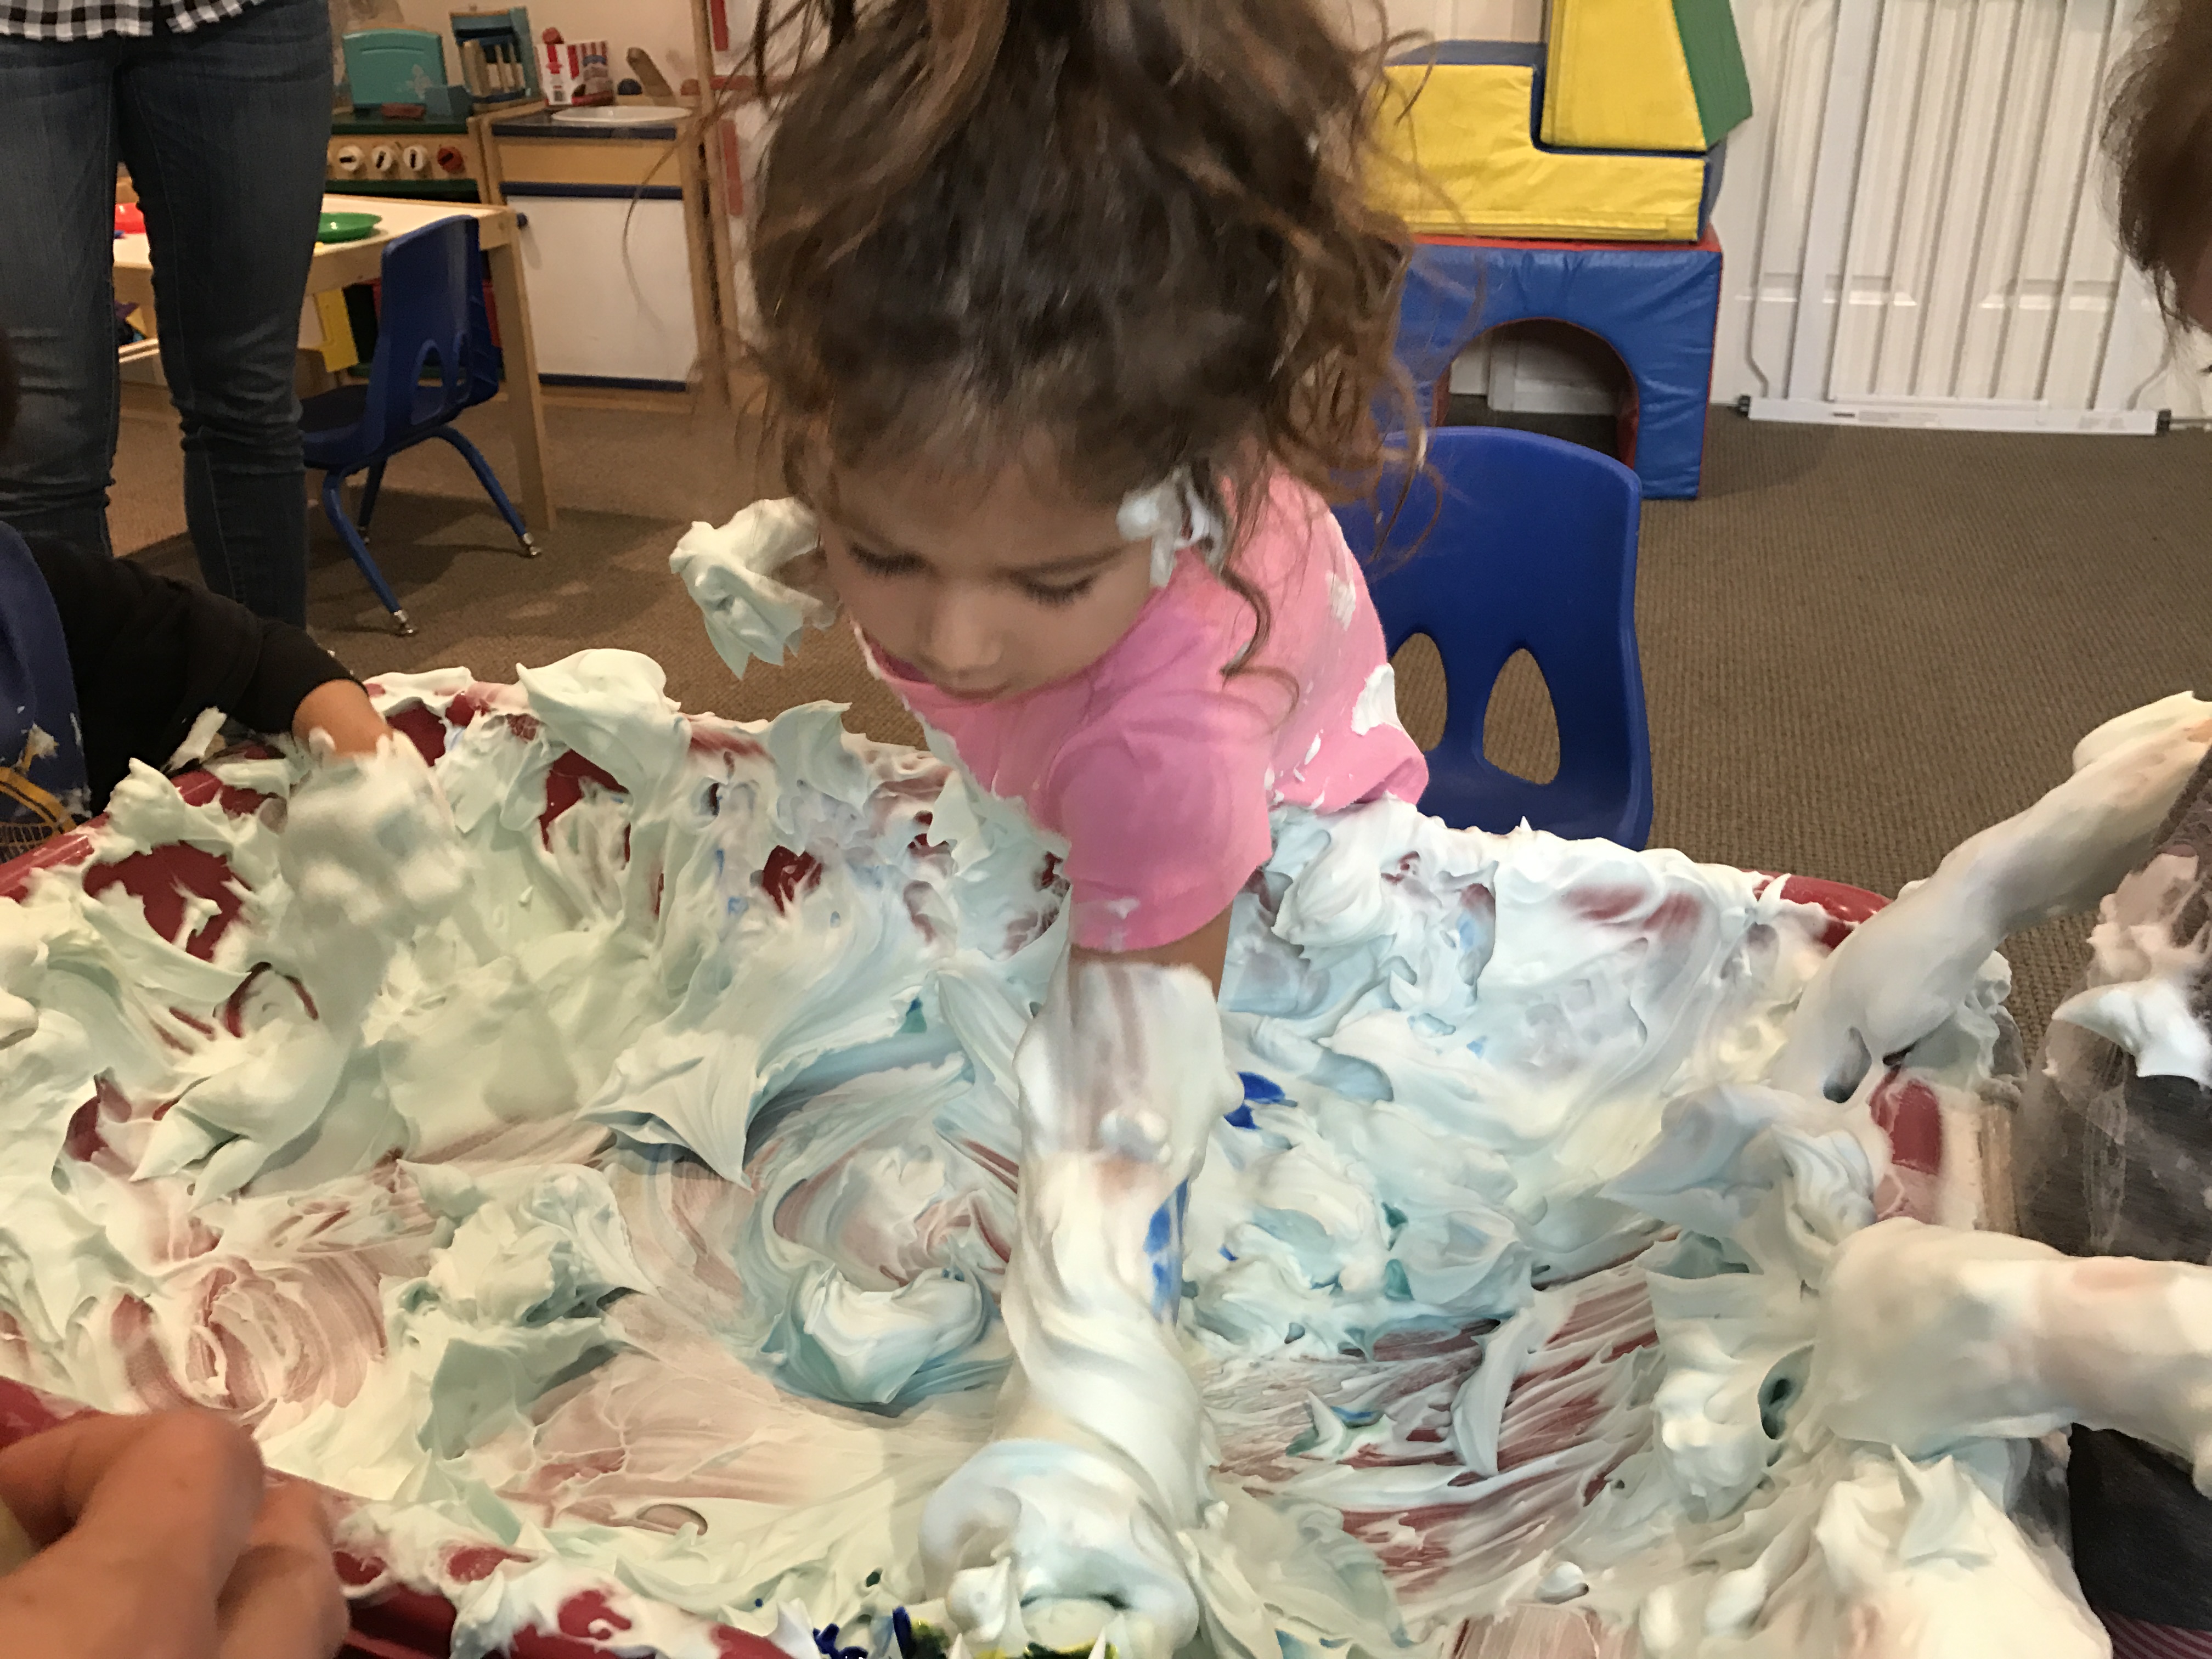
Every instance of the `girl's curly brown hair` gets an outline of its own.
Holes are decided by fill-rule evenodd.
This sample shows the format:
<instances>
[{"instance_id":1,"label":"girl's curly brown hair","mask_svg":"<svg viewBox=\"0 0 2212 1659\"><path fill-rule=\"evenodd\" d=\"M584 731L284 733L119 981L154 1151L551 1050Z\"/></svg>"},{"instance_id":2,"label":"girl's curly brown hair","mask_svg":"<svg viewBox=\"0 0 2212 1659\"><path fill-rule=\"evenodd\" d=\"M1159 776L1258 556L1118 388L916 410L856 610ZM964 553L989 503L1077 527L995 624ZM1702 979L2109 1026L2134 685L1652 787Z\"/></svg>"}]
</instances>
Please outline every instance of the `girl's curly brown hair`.
<instances>
[{"instance_id":1,"label":"girl's curly brown hair","mask_svg":"<svg viewBox=\"0 0 2212 1659\"><path fill-rule=\"evenodd\" d=\"M1316 0L763 0L753 39L758 85L781 84L750 240L761 331L751 353L767 388L769 428L793 493L819 489L819 464L917 463L949 472L989 471L1044 449L1068 489L1102 507L1187 466L1212 506L1258 501L1275 468L1333 495L1371 481L1384 459L1376 398L1395 396L1407 431L1417 429L1410 385L1391 359L1394 312L1411 244L1402 222L1369 203L1364 176L1386 46L1357 50L1325 18ZM1254 605L1259 624L1244 660L1266 640L1265 599L1237 575L1233 540L1224 580Z\"/></svg>"},{"instance_id":2,"label":"girl's curly brown hair","mask_svg":"<svg viewBox=\"0 0 2212 1659\"><path fill-rule=\"evenodd\" d=\"M2179 321L2181 300L2212 246L2212 0L2148 0L2142 34L2129 64L2107 124L2106 137L2120 172L2119 219L2122 242L2129 256L2151 277L2168 317Z\"/></svg>"}]
</instances>

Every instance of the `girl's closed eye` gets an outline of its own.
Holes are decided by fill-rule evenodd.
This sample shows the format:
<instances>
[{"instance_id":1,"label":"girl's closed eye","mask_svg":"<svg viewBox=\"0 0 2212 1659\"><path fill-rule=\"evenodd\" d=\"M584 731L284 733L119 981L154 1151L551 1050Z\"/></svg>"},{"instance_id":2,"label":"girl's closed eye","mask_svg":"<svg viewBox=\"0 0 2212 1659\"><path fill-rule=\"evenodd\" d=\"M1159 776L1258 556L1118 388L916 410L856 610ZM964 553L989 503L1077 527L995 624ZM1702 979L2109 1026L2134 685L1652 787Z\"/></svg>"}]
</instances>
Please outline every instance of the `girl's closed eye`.
<instances>
[{"instance_id":1,"label":"girl's closed eye","mask_svg":"<svg viewBox=\"0 0 2212 1659\"><path fill-rule=\"evenodd\" d=\"M1030 582L1022 584L1023 591L1031 599L1041 605L1055 607L1071 605L1090 592L1097 581L1096 575L1085 577L1073 582L1056 585Z\"/></svg>"},{"instance_id":2,"label":"girl's closed eye","mask_svg":"<svg viewBox=\"0 0 2212 1659\"><path fill-rule=\"evenodd\" d=\"M892 577L913 574L921 567L921 561L912 555L904 554L892 555L872 551L856 543L848 544L848 550L854 562L863 570L873 575Z\"/></svg>"}]
</instances>

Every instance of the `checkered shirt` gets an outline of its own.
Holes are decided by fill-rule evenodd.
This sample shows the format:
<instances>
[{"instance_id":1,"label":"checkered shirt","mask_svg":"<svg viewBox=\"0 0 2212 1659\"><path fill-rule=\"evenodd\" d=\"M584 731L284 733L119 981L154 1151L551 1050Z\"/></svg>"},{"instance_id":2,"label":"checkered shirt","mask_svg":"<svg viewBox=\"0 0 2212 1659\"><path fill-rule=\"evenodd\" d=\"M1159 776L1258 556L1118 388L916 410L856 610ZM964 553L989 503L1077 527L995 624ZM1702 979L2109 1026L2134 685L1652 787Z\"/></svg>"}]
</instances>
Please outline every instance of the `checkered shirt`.
<instances>
[{"instance_id":1,"label":"checkered shirt","mask_svg":"<svg viewBox=\"0 0 2212 1659\"><path fill-rule=\"evenodd\" d=\"M76 41L113 36L145 37L155 33L157 15L165 18L170 29L181 33L239 16L257 0L0 0L0 36L59 41Z\"/></svg>"}]
</instances>

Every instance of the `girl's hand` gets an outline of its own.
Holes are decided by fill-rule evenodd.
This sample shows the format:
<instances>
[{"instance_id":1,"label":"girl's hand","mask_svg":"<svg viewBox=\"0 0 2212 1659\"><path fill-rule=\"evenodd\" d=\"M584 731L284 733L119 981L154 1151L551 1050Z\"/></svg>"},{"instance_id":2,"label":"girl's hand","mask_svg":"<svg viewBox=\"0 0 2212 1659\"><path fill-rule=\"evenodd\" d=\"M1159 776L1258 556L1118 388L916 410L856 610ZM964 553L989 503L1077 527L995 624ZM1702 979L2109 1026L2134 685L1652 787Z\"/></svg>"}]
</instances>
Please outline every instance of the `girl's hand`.
<instances>
[{"instance_id":1,"label":"girl's hand","mask_svg":"<svg viewBox=\"0 0 2212 1659\"><path fill-rule=\"evenodd\" d=\"M0 1650L57 1659L328 1659L343 1640L347 1620L320 1492L302 1482L267 1480L257 1448L245 1431L211 1413L185 1410L139 1417L84 1415L0 1451L0 1496L41 1553L0 1580Z\"/></svg>"},{"instance_id":2,"label":"girl's hand","mask_svg":"<svg viewBox=\"0 0 2212 1659\"><path fill-rule=\"evenodd\" d=\"M373 754L380 740L391 734L391 729L377 712L362 686L350 680L333 680L316 688L302 699L294 715L293 734L313 750L315 747L313 733L323 732L336 756L356 757Z\"/></svg>"}]
</instances>

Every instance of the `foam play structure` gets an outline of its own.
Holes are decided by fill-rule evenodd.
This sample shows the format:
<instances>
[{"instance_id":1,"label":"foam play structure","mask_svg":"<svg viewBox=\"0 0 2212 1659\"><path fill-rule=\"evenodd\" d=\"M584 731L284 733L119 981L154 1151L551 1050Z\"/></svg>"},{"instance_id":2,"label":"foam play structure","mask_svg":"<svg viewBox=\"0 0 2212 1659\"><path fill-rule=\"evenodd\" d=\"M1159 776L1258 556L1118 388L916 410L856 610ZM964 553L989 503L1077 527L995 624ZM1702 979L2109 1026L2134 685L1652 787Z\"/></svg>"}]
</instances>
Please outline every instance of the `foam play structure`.
<instances>
[{"instance_id":1,"label":"foam play structure","mask_svg":"<svg viewBox=\"0 0 2212 1659\"><path fill-rule=\"evenodd\" d=\"M1686 246L1422 237L1404 287L1395 352L1413 377L1419 406L1432 421L1443 420L1444 385L1454 361L1483 334L1512 323L1547 318L1572 324L1608 343L1626 369L1632 396L1620 412L1619 458L1637 473L1647 498L1689 498L1698 495L1723 266L1719 242L1709 229L1699 242Z\"/></svg>"},{"instance_id":2,"label":"foam play structure","mask_svg":"<svg viewBox=\"0 0 2212 1659\"><path fill-rule=\"evenodd\" d=\"M1694 240L1702 228L1710 183L1718 173L1718 155L1571 151L1549 147L1536 137L1543 100L1543 46L1521 43L1447 42L1437 45L1435 64L1393 66L1388 76L1413 102L1401 116L1386 115L1382 128L1386 154L1402 165L1380 173L1383 200L1418 232L1598 239Z\"/></svg>"},{"instance_id":3,"label":"foam play structure","mask_svg":"<svg viewBox=\"0 0 2212 1659\"><path fill-rule=\"evenodd\" d=\"M1711 227L1728 133L1751 114L1750 88L1729 0L1551 0L1548 38L1541 43L1446 41L1388 70L1395 91L1378 112L1373 189L1379 202L1403 217L1420 244L1401 307L1398 351L1437 419L1443 416L1442 384L1454 359L1486 332L1515 322L1548 319L1570 323L1606 342L1626 367L1634 395L1621 414L1620 458L1637 471L1648 497L1697 495L1721 286L1721 249Z\"/></svg>"},{"instance_id":4,"label":"foam play structure","mask_svg":"<svg viewBox=\"0 0 2212 1659\"><path fill-rule=\"evenodd\" d=\"M1729 0L1553 0L1540 136L1546 144L1568 149L1710 151L1753 112L1750 88Z\"/></svg>"}]
</instances>

